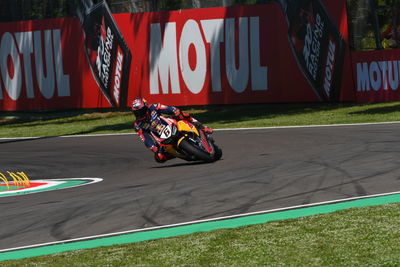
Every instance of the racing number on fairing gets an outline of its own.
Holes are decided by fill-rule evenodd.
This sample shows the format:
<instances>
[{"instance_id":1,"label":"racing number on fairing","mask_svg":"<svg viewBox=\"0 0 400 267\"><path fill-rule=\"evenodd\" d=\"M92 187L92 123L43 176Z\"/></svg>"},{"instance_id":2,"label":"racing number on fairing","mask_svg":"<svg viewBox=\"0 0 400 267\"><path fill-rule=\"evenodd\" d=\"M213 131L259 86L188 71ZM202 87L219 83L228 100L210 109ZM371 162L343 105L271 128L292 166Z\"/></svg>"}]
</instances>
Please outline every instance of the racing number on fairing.
<instances>
[{"instance_id":1,"label":"racing number on fairing","mask_svg":"<svg viewBox=\"0 0 400 267\"><path fill-rule=\"evenodd\" d=\"M163 127L158 131L158 133L162 139L166 139L170 137L172 133L171 128L172 127L168 125Z\"/></svg>"}]
</instances>

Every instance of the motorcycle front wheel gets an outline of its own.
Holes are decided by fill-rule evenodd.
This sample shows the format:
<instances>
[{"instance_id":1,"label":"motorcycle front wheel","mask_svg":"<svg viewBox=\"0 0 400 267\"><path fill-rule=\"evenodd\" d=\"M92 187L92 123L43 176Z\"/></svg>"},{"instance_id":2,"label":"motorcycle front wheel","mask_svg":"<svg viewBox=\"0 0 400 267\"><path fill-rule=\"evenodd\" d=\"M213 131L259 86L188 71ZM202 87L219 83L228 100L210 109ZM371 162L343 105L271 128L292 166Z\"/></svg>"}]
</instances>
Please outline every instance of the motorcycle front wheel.
<instances>
[{"instance_id":1,"label":"motorcycle front wheel","mask_svg":"<svg viewBox=\"0 0 400 267\"><path fill-rule=\"evenodd\" d=\"M213 156L199 149L186 140L182 140L179 146L187 153L194 156L198 159L207 162L213 162L214 160Z\"/></svg>"}]
</instances>

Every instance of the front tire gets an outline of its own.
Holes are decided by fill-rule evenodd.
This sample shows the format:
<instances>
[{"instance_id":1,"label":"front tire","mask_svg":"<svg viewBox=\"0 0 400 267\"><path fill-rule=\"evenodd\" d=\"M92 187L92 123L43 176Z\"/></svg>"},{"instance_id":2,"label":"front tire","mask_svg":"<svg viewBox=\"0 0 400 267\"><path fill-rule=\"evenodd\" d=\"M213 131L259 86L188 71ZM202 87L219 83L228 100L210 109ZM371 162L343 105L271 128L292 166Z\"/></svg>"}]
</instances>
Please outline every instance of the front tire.
<instances>
[{"instance_id":1,"label":"front tire","mask_svg":"<svg viewBox=\"0 0 400 267\"><path fill-rule=\"evenodd\" d=\"M214 157L214 161L215 161L219 160L222 156L222 151L218 146L214 145L215 152Z\"/></svg>"},{"instance_id":2,"label":"front tire","mask_svg":"<svg viewBox=\"0 0 400 267\"><path fill-rule=\"evenodd\" d=\"M214 160L214 158L212 156L205 152L197 148L191 144L187 141L186 140L182 140L179 146L186 152L190 155L192 155L196 157L198 159L207 162L213 162Z\"/></svg>"}]
</instances>

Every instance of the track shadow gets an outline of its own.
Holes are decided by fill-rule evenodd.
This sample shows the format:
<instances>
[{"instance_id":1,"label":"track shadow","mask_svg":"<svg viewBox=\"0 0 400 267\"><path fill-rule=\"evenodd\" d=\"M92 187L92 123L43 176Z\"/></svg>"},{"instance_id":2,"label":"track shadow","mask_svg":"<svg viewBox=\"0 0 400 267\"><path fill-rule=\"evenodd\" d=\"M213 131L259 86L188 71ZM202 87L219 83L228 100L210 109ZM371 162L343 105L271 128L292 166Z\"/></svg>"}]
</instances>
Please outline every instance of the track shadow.
<instances>
[{"instance_id":1,"label":"track shadow","mask_svg":"<svg viewBox=\"0 0 400 267\"><path fill-rule=\"evenodd\" d=\"M168 165L164 165L160 166L152 167L154 169L171 168L175 167L188 166L199 165L206 164L210 164L210 163L199 161L195 161L197 162L187 162L179 163Z\"/></svg>"},{"instance_id":2,"label":"track shadow","mask_svg":"<svg viewBox=\"0 0 400 267\"><path fill-rule=\"evenodd\" d=\"M204 124L219 123L229 123L252 120L257 120L261 118L269 119L284 115L291 115L310 114L325 111L331 111L345 107L351 106L351 104L333 103L286 103L288 104L281 103L273 104L270 103L266 104L241 104L223 105L201 106L183 107L184 110L196 109L197 108L204 109L207 111L193 115L193 116Z\"/></svg>"},{"instance_id":3,"label":"track shadow","mask_svg":"<svg viewBox=\"0 0 400 267\"><path fill-rule=\"evenodd\" d=\"M119 132L123 130L131 130L132 134L134 132L132 123L128 122L129 123L121 123L109 125L105 125L99 126L94 127L89 130L85 131L78 131L69 135L77 135L94 134L103 133L101 132L110 131Z\"/></svg>"},{"instance_id":4,"label":"track shadow","mask_svg":"<svg viewBox=\"0 0 400 267\"><path fill-rule=\"evenodd\" d=\"M400 111L400 105L392 105L394 106L378 107L371 108L364 110L355 112L351 112L348 114L355 114L353 115L364 114L387 114L391 113L398 112Z\"/></svg>"},{"instance_id":5,"label":"track shadow","mask_svg":"<svg viewBox=\"0 0 400 267\"><path fill-rule=\"evenodd\" d=\"M99 108L97 109L73 109L75 110L67 109L62 110L28 111L1 111L0 116L0 125L2 126L9 125L18 126L23 123L30 123L30 125L43 125L47 123L50 124L62 124L67 123L94 120L99 119L97 118L78 117L84 115L89 115L95 113L101 114L115 112L125 112L129 110L125 108ZM64 122L59 121L55 122L53 121L57 119L68 119L68 121Z\"/></svg>"},{"instance_id":6,"label":"track shadow","mask_svg":"<svg viewBox=\"0 0 400 267\"><path fill-rule=\"evenodd\" d=\"M26 138L14 139L10 139L0 140L0 145L2 144L15 143L20 142L35 141L45 139L55 138L58 136L49 136L45 137L34 137Z\"/></svg>"}]
</instances>

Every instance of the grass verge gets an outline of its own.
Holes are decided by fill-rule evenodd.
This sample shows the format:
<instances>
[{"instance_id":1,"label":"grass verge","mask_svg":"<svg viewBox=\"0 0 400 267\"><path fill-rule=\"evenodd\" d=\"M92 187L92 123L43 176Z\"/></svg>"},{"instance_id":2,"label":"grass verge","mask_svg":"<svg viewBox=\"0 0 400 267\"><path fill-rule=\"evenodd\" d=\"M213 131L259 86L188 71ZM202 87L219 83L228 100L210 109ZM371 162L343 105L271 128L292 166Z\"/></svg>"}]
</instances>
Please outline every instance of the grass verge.
<instances>
[{"instance_id":1,"label":"grass verge","mask_svg":"<svg viewBox=\"0 0 400 267\"><path fill-rule=\"evenodd\" d=\"M400 120L400 102L392 102L388 103L364 104L339 103L323 104L308 103L304 104L264 104L242 105L231 105L199 107L187 107L181 108L192 114L195 118L213 128L250 127L330 124L345 123L356 123L396 121ZM105 109L101 110L56 111L48 112L0 112L0 137L15 137L52 136L86 134L123 133L133 132L132 125L134 117L128 110L116 110Z\"/></svg>"},{"instance_id":2,"label":"grass verge","mask_svg":"<svg viewBox=\"0 0 400 267\"><path fill-rule=\"evenodd\" d=\"M364 208L354 208L330 214L320 215L239 228L231 230L226 229L203 233L124 245L69 252L15 261L6 261L1 263L3 267L16 266L398 266L400 259L400 250L398 245L400 240L400 204L391 204Z\"/></svg>"}]
</instances>

